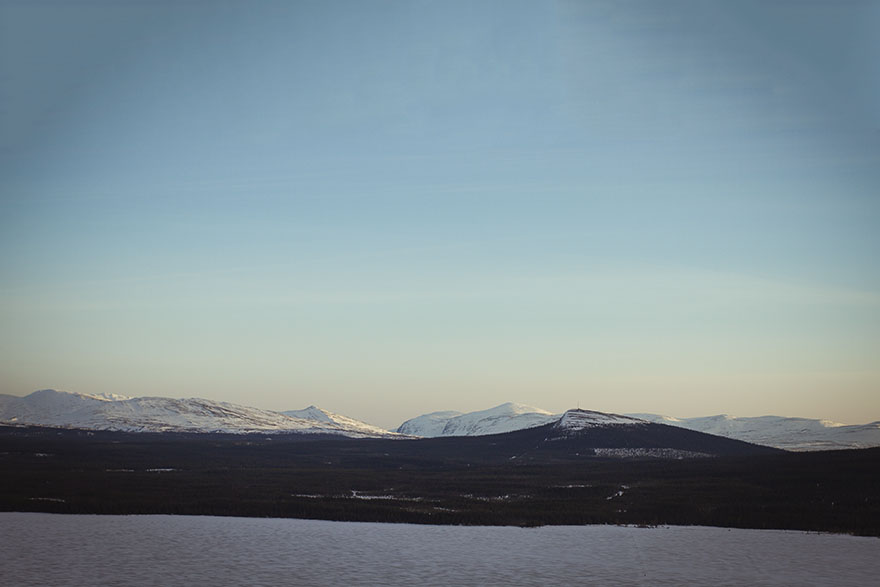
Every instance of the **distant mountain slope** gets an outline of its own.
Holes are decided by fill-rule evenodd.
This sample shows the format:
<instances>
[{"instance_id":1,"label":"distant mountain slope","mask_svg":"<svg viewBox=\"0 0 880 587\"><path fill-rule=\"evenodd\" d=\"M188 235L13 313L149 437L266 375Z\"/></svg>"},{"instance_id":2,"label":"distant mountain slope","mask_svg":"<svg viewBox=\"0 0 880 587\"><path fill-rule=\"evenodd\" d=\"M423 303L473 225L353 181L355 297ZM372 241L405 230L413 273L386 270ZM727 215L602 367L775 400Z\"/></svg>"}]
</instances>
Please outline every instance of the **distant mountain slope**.
<instances>
[{"instance_id":1,"label":"distant mountain slope","mask_svg":"<svg viewBox=\"0 0 880 587\"><path fill-rule=\"evenodd\" d=\"M290 417L312 421L338 425L350 431L359 432L365 436L374 437L385 437L390 435L389 431L346 416L327 411L313 405L304 409L284 411L279 413Z\"/></svg>"},{"instance_id":2,"label":"distant mountain slope","mask_svg":"<svg viewBox=\"0 0 880 587\"><path fill-rule=\"evenodd\" d=\"M562 416L533 407L509 402L489 409L467 413L449 411L429 413L406 421L397 428L398 433L424 437L459 436L475 436L502 433L549 424L558 420Z\"/></svg>"},{"instance_id":3,"label":"distant mountain slope","mask_svg":"<svg viewBox=\"0 0 880 587\"><path fill-rule=\"evenodd\" d=\"M707 433L795 451L865 448L880 446L880 421L862 425L845 425L825 420L773 416L751 417L735 417L724 415L688 418L676 418L654 414L631 414L649 421L676 426Z\"/></svg>"},{"instance_id":4,"label":"distant mountain slope","mask_svg":"<svg viewBox=\"0 0 880 587\"><path fill-rule=\"evenodd\" d=\"M291 416L276 412L228 403L198 398L176 399L161 397L148 397L132 398L116 395L92 395L51 390L41 390L24 397L0 395L0 423L53 427L140 432L220 432L228 433L281 432L336 434L353 437L397 437L398 435L354 420L320 411L322 419Z\"/></svg>"}]
</instances>

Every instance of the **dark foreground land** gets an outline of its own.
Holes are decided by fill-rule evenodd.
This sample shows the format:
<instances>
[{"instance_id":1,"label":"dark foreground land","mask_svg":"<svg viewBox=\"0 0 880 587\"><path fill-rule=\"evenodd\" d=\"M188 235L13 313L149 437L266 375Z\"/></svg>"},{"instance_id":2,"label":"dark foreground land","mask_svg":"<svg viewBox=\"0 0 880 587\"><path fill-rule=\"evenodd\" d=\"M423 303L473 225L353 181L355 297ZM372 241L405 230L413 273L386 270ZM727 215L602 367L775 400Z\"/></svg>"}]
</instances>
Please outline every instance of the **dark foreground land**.
<instances>
[{"instance_id":1,"label":"dark foreground land","mask_svg":"<svg viewBox=\"0 0 880 587\"><path fill-rule=\"evenodd\" d=\"M809 530L880 536L880 449L803 453L762 452L706 458L605 458L586 448L560 442L538 452L526 450L540 431L494 437L412 440L359 440L291 435L224 435L142 434L0 427L0 510L104 514L174 514L310 518L334 520L450 524L520 525L569 524L666 524Z\"/></svg>"}]
</instances>

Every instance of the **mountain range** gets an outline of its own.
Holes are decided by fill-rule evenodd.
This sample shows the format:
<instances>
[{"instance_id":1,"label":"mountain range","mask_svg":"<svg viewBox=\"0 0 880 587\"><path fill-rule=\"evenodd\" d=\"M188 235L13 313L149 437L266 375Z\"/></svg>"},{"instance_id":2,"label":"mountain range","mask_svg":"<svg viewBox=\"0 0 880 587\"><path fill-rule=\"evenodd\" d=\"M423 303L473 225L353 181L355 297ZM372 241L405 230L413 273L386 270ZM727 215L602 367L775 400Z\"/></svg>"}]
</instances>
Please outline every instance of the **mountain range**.
<instances>
[{"instance_id":1,"label":"mountain range","mask_svg":"<svg viewBox=\"0 0 880 587\"><path fill-rule=\"evenodd\" d=\"M751 417L736 417L725 415L689 418L680 418L648 413L631 413L626 416L649 422L659 423L757 444L796 451L850 449L880 446L880 422L858 425L845 425L826 420L773 416ZM490 409L467 413L453 412L434 412L408 420L396 430L401 433L422 437L473 435L489 434L539 426L559 420L563 415L520 404L506 403Z\"/></svg>"},{"instance_id":2,"label":"mountain range","mask_svg":"<svg viewBox=\"0 0 880 587\"><path fill-rule=\"evenodd\" d=\"M211 433L291 433L332 434L358 438L401 437L401 435L314 407L282 413L229 403L198 398L176 399L161 397L129 397L118 395L94 395L47 390L41 390L24 397L0 395L0 423L34 426L132 432L188 432Z\"/></svg>"},{"instance_id":3,"label":"mountain range","mask_svg":"<svg viewBox=\"0 0 880 587\"><path fill-rule=\"evenodd\" d=\"M95 395L48 390L41 390L24 397L0 394L0 424L133 432L271 433L329 434L358 438L415 438L478 436L501 434L554 424L578 422L580 426L615 426L632 423L654 423L795 451L880 447L880 421L862 425L844 425L825 420L771 416L740 418L724 415L682 419L656 414L636 414L618 415L574 409L560 415L518 403L506 403L489 409L465 413L454 411L433 412L406 421L393 432L313 406L304 409L279 412L200 398L176 399L161 397L129 397L112 394Z\"/></svg>"}]
</instances>

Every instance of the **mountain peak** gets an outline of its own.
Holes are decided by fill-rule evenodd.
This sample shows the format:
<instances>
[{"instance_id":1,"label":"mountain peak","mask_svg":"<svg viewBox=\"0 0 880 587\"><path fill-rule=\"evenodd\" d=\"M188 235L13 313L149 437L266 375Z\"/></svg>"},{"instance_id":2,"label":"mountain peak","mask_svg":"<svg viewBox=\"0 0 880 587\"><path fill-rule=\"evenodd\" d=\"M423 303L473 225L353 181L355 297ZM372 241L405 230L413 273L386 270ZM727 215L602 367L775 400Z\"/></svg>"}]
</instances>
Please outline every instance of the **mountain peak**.
<instances>
[{"instance_id":1,"label":"mountain peak","mask_svg":"<svg viewBox=\"0 0 880 587\"><path fill-rule=\"evenodd\" d=\"M540 414L551 415L551 412L538 408L524 404L513 402L506 402L499 405L482 411L482 413L511 414L515 415L533 413Z\"/></svg>"},{"instance_id":2,"label":"mountain peak","mask_svg":"<svg viewBox=\"0 0 880 587\"><path fill-rule=\"evenodd\" d=\"M641 424L647 424L647 421L633 417L580 409L572 409L565 412L555 425L556 428L568 431L575 431L598 427Z\"/></svg>"}]
</instances>

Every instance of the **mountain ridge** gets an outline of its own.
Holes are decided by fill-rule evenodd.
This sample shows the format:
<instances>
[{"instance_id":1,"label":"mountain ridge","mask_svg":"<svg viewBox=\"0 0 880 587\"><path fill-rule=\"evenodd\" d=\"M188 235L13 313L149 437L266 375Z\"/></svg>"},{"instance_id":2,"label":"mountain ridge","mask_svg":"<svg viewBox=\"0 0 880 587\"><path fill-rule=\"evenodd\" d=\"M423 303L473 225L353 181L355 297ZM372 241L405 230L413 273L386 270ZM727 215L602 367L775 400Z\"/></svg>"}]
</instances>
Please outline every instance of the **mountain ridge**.
<instances>
[{"instance_id":1,"label":"mountain ridge","mask_svg":"<svg viewBox=\"0 0 880 587\"><path fill-rule=\"evenodd\" d=\"M242 434L253 433L286 433L333 434L359 438L403 438L404 436L311 406L308 410L319 410L323 418L307 418L225 402L198 398L177 399L164 397L143 397L135 398L113 394L95 395L44 389L23 397L0 394L0 423L49 427L130 432L208 432Z\"/></svg>"},{"instance_id":2,"label":"mountain ridge","mask_svg":"<svg viewBox=\"0 0 880 587\"><path fill-rule=\"evenodd\" d=\"M650 413L629 413L622 416L668 425L787 450L804 451L867 448L880 446L880 422L857 425L846 425L826 420L776 416L736 417L725 414L692 418L678 418ZM490 419L479 417L502 406L467 413L455 412L435 412L407 420L396 431L426 437L493 434L499 428L509 431L540 426L563 418L565 414L555 414L536 408L534 414L509 414L503 419L497 416ZM449 426L450 422L467 421L469 426Z\"/></svg>"},{"instance_id":3,"label":"mountain ridge","mask_svg":"<svg viewBox=\"0 0 880 587\"><path fill-rule=\"evenodd\" d=\"M474 412L439 411L408 419L393 432L312 405L300 410L274 411L200 398L133 397L117 394L92 394L45 389L36 391L25 397L0 394L0 423L65 428L138 432L180 432L333 434L358 438L426 438L494 435L553 424L576 417L584 424L591 420L584 414L594 414L593 421L598 425L622 424L632 419L667 425L777 448L798 451L849 449L880 446L880 422L857 425L846 425L826 420L777 416L737 417L724 414L691 418L678 418L649 413L609 414L578 409L557 414L532 406L510 402Z\"/></svg>"}]
</instances>

